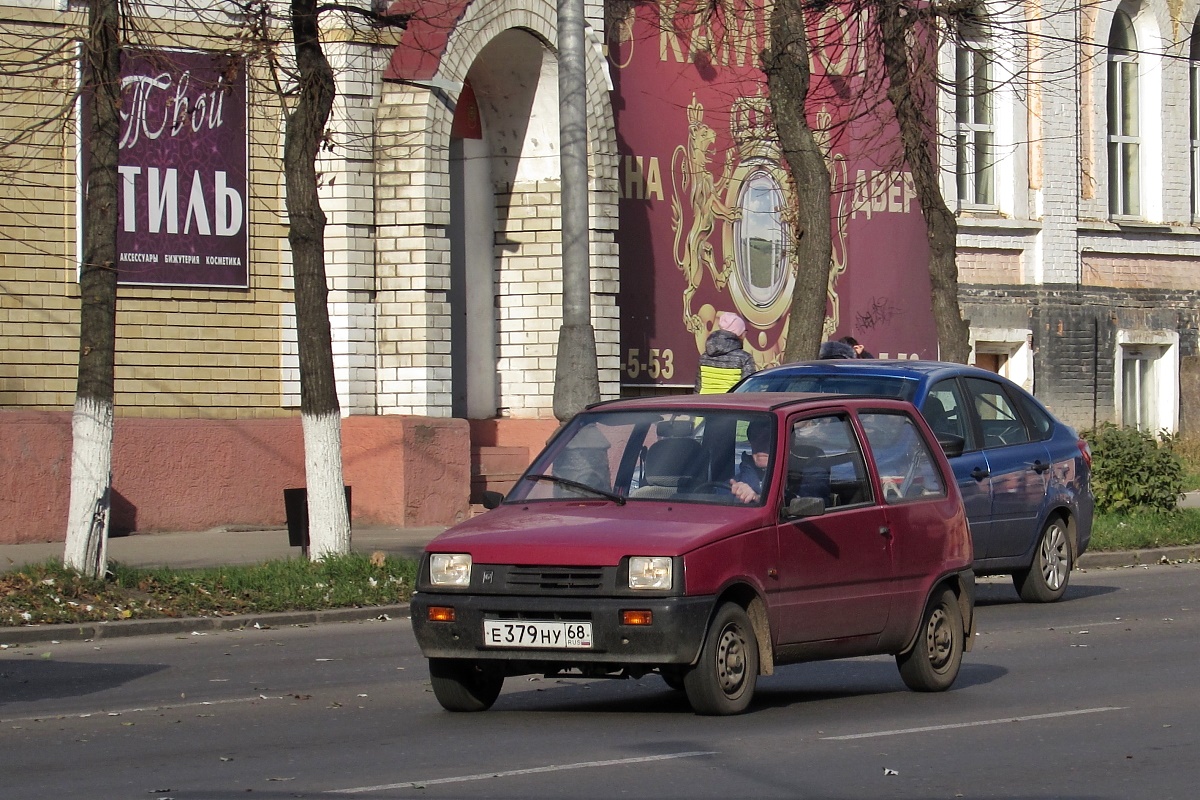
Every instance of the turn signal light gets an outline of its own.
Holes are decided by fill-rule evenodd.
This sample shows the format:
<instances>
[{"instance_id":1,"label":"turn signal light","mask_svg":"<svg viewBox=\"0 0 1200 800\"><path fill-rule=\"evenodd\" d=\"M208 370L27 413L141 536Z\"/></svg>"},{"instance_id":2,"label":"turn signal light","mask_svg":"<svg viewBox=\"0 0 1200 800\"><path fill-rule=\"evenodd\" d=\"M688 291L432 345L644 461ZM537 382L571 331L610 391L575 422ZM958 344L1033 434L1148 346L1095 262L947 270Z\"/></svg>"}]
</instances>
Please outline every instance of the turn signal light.
<instances>
[{"instance_id":1,"label":"turn signal light","mask_svg":"<svg viewBox=\"0 0 1200 800\"><path fill-rule=\"evenodd\" d=\"M622 624L626 625L643 626L652 625L653 617L651 610L623 610L621 613Z\"/></svg>"},{"instance_id":2,"label":"turn signal light","mask_svg":"<svg viewBox=\"0 0 1200 800\"><path fill-rule=\"evenodd\" d=\"M432 606L428 608L428 620L432 622L455 622L455 609L452 607L444 607Z\"/></svg>"}]
</instances>

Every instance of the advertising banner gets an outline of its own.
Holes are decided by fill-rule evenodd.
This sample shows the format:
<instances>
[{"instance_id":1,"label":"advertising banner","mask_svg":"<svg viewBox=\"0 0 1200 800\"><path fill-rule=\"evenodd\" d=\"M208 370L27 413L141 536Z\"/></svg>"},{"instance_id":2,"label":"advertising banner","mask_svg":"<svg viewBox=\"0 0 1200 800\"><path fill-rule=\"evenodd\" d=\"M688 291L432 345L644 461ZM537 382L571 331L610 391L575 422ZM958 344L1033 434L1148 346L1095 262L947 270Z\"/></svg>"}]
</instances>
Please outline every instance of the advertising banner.
<instances>
[{"instance_id":1,"label":"advertising banner","mask_svg":"<svg viewBox=\"0 0 1200 800\"><path fill-rule=\"evenodd\" d=\"M122 56L122 98L119 173L118 283L245 288L248 284L248 177L246 76L244 59L226 54L174 51L126 51Z\"/></svg>"},{"instance_id":2,"label":"advertising banner","mask_svg":"<svg viewBox=\"0 0 1200 800\"><path fill-rule=\"evenodd\" d=\"M628 3L618 6L608 41L620 162L619 240L621 272L622 383L691 386L706 339L723 311L737 312L747 323L745 346L760 368L781 363L793 287L799 270L793 242L796 189L776 144L765 75L760 66L768 29L764 0L719 0L693 3L665 0L661 3ZM829 339L849 335L883 358L936 358L937 348L931 305L926 232L886 97L882 68L871 55L869 19L833 2L809 14L812 78L808 99L809 121L825 154L831 182L832 267L828 291L826 333Z\"/></svg>"}]
</instances>

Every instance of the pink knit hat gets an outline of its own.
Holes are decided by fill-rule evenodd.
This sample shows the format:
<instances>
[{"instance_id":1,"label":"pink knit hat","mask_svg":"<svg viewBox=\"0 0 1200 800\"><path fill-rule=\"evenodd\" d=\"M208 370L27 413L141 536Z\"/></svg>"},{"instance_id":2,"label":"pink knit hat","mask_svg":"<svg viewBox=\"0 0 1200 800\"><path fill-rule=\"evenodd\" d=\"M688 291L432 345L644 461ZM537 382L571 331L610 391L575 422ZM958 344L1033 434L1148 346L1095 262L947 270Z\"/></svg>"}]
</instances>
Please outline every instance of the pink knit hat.
<instances>
[{"instance_id":1,"label":"pink knit hat","mask_svg":"<svg viewBox=\"0 0 1200 800\"><path fill-rule=\"evenodd\" d=\"M741 317L732 312L723 312L718 319L718 325L720 329L728 331L739 337L744 335L746 328L745 323Z\"/></svg>"}]
</instances>

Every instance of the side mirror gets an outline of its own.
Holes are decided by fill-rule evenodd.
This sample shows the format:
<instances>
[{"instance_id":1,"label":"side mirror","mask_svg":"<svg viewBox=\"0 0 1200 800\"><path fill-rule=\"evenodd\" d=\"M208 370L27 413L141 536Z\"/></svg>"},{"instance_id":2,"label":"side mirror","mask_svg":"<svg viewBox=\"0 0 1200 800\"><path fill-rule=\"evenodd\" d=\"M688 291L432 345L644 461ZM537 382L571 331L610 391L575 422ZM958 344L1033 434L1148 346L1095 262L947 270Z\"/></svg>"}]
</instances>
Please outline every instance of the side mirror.
<instances>
[{"instance_id":1,"label":"side mirror","mask_svg":"<svg viewBox=\"0 0 1200 800\"><path fill-rule=\"evenodd\" d=\"M800 518L823 515L826 509L825 500L815 497L795 497L789 502L784 511L784 517L788 519Z\"/></svg>"},{"instance_id":2,"label":"side mirror","mask_svg":"<svg viewBox=\"0 0 1200 800\"><path fill-rule=\"evenodd\" d=\"M489 510L497 508L504 501L504 495L498 491L488 490L484 490L482 497L482 505Z\"/></svg>"},{"instance_id":3,"label":"side mirror","mask_svg":"<svg viewBox=\"0 0 1200 800\"><path fill-rule=\"evenodd\" d=\"M938 442L947 458L954 458L959 456L963 453L965 445L965 438L952 434L946 433L942 433L937 436Z\"/></svg>"}]
</instances>

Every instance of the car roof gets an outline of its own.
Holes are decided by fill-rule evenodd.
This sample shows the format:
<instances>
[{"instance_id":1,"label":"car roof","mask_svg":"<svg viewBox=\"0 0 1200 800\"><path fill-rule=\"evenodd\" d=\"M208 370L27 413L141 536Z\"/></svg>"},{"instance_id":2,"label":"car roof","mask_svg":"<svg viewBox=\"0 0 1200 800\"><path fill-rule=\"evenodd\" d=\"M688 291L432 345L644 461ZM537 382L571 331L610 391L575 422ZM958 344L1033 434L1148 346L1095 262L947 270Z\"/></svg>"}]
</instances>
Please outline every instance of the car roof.
<instances>
[{"instance_id":1,"label":"car roof","mask_svg":"<svg viewBox=\"0 0 1200 800\"><path fill-rule=\"evenodd\" d=\"M869 374L911 379L936 381L941 378L956 375L976 376L994 379L1001 377L995 373L978 367L950 362L915 360L847 359L826 359L793 363L767 368L753 375L761 375L795 373L854 374Z\"/></svg>"},{"instance_id":2,"label":"car roof","mask_svg":"<svg viewBox=\"0 0 1200 800\"><path fill-rule=\"evenodd\" d=\"M784 411L807 407L877 405L881 402L907 404L905 400L868 398L827 393L771 392L747 392L745 393L693 394L662 396L651 396L607 401L590 405L587 410L605 411L674 410L695 410Z\"/></svg>"}]
</instances>

